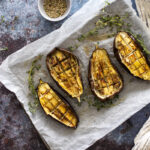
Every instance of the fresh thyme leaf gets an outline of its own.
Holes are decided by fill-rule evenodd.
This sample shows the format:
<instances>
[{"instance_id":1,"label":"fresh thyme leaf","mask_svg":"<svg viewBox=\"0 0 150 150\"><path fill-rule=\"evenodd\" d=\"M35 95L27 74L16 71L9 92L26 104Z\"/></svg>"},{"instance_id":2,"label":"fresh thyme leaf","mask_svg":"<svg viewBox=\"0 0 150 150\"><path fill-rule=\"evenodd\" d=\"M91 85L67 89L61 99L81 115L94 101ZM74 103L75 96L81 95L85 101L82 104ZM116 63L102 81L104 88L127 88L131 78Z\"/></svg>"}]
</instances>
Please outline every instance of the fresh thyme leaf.
<instances>
[{"instance_id":1,"label":"fresh thyme leaf","mask_svg":"<svg viewBox=\"0 0 150 150\"><path fill-rule=\"evenodd\" d=\"M29 110L31 113L35 113L36 111L36 109L34 103L29 102L28 104L29 108Z\"/></svg>"},{"instance_id":2,"label":"fresh thyme leaf","mask_svg":"<svg viewBox=\"0 0 150 150\"><path fill-rule=\"evenodd\" d=\"M67 48L71 51L74 51L74 48L71 46Z\"/></svg>"},{"instance_id":3,"label":"fresh thyme leaf","mask_svg":"<svg viewBox=\"0 0 150 150\"><path fill-rule=\"evenodd\" d=\"M0 51L3 51L8 50L8 47L3 47L5 48L0 48Z\"/></svg>"},{"instance_id":4,"label":"fresh thyme leaf","mask_svg":"<svg viewBox=\"0 0 150 150\"><path fill-rule=\"evenodd\" d=\"M35 70L39 70L41 67L42 66L36 63L40 60L41 60L42 56L43 55L39 55L35 60L34 59L32 63L29 71L27 71L28 73L28 86L32 96L34 98L34 102L30 102L28 103L30 112L33 113L35 112L37 107L38 107L39 103L37 92L34 84L34 76Z\"/></svg>"},{"instance_id":5,"label":"fresh thyme leaf","mask_svg":"<svg viewBox=\"0 0 150 150\"><path fill-rule=\"evenodd\" d=\"M5 22L4 17L5 16L1 16L1 19L0 24Z\"/></svg>"},{"instance_id":6,"label":"fresh thyme leaf","mask_svg":"<svg viewBox=\"0 0 150 150\"><path fill-rule=\"evenodd\" d=\"M126 23L125 20L126 19L130 16L129 15L127 12L126 14L121 16L117 15L112 16L110 15L100 15L100 17L95 24L95 27L86 33L81 35L78 37L78 41L81 42L88 38L88 37L93 36L98 34L98 31L104 28L109 27L110 31L113 31L111 30L116 29L117 32L122 30L124 28L130 28L131 26L131 24L130 23Z\"/></svg>"},{"instance_id":7,"label":"fresh thyme leaf","mask_svg":"<svg viewBox=\"0 0 150 150\"><path fill-rule=\"evenodd\" d=\"M107 6L111 4L107 1L109 0L105 0L106 7Z\"/></svg>"},{"instance_id":8,"label":"fresh thyme leaf","mask_svg":"<svg viewBox=\"0 0 150 150\"><path fill-rule=\"evenodd\" d=\"M79 107L83 104L80 102L81 103L77 103Z\"/></svg>"},{"instance_id":9,"label":"fresh thyme leaf","mask_svg":"<svg viewBox=\"0 0 150 150\"><path fill-rule=\"evenodd\" d=\"M97 98L95 96L94 103L91 105L97 108L97 112L98 111L102 108L107 108L112 106L119 98L119 97L117 94L113 99L103 102L102 102Z\"/></svg>"},{"instance_id":10,"label":"fresh thyme leaf","mask_svg":"<svg viewBox=\"0 0 150 150\"><path fill-rule=\"evenodd\" d=\"M70 46L69 45L68 50L72 51L76 50L79 46L77 44L74 46Z\"/></svg>"},{"instance_id":11,"label":"fresh thyme leaf","mask_svg":"<svg viewBox=\"0 0 150 150\"><path fill-rule=\"evenodd\" d=\"M28 75L30 71L26 71L26 72Z\"/></svg>"},{"instance_id":12,"label":"fresh thyme leaf","mask_svg":"<svg viewBox=\"0 0 150 150\"><path fill-rule=\"evenodd\" d=\"M89 100L91 99L87 100L89 106L92 106L93 104L91 100Z\"/></svg>"},{"instance_id":13,"label":"fresh thyme leaf","mask_svg":"<svg viewBox=\"0 0 150 150\"><path fill-rule=\"evenodd\" d=\"M106 37L110 38L116 35L116 33L111 33L113 34L110 34Z\"/></svg>"},{"instance_id":14,"label":"fresh thyme leaf","mask_svg":"<svg viewBox=\"0 0 150 150\"><path fill-rule=\"evenodd\" d=\"M96 108L98 112L101 108L108 108L114 105L117 100L119 99L119 95L118 94L114 96L114 98L104 102L101 102L98 98L94 96L95 97L91 96L84 96L86 97L82 98L82 102L87 102L90 108L92 106ZM94 97L94 101L93 99Z\"/></svg>"},{"instance_id":15,"label":"fresh thyme leaf","mask_svg":"<svg viewBox=\"0 0 150 150\"><path fill-rule=\"evenodd\" d=\"M119 95L118 94L114 96L114 99L119 99Z\"/></svg>"},{"instance_id":16,"label":"fresh thyme leaf","mask_svg":"<svg viewBox=\"0 0 150 150\"><path fill-rule=\"evenodd\" d=\"M37 65L36 68L38 70L40 70L41 66L42 65Z\"/></svg>"},{"instance_id":17,"label":"fresh thyme leaf","mask_svg":"<svg viewBox=\"0 0 150 150\"><path fill-rule=\"evenodd\" d=\"M148 55L150 55L150 52L144 42L142 35L138 34L134 34L131 30L127 30L127 32L131 34L137 41L142 47L144 52Z\"/></svg>"},{"instance_id":18,"label":"fresh thyme leaf","mask_svg":"<svg viewBox=\"0 0 150 150\"><path fill-rule=\"evenodd\" d=\"M107 1L109 0L105 0L105 6L102 10L102 12L105 12L106 7L110 5L111 4Z\"/></svg>"},{"instance_id":19,"label":"fresh thyme leaf","mask_svg":"<svg viewBox=\"0 0 150 150\"><path fill-rule=\"evenodd\" d=\"M81 34L78 38L78 42L79 40L80 42L84 40L85 40L86 36L82 34L82 36Z\"/></svg>"}]
</instances>

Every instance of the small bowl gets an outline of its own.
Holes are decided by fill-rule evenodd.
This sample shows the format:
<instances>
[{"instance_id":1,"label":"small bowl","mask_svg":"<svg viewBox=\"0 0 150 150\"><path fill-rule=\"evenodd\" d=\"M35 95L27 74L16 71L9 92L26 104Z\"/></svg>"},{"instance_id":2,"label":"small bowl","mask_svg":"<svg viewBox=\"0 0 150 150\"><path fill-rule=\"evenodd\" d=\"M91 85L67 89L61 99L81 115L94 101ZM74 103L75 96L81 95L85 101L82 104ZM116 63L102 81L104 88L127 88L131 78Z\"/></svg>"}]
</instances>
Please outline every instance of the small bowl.
<instances>
[{"instance_id":1,"label":"small bowl","mask_svg":"<svg viewBox=\"0 0 150 150\"><path fill-rule=\"evenodd\" d=\"M67 4L67 9L65 13L61 16L57 18L52 18L47 15L45 11L43 6L44 0L38 0L38 8L42 16L46 19L50 21L53 21L54 22L63 20L66 16L67 18L67 16L70 12L72 3L71 4L71 0L66 0Z\"/></svg>"}]
</instances>

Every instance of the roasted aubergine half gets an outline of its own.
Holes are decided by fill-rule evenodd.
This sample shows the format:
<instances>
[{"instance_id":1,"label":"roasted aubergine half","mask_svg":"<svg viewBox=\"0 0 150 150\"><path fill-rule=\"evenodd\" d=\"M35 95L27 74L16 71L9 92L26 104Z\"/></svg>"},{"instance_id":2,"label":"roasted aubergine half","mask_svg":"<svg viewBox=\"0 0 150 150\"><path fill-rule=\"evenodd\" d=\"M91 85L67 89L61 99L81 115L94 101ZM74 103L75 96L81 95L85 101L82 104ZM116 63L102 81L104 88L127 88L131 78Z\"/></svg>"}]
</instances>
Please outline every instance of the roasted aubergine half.
<instances>
[{"instance_id":1,"label":"roasted aubergine half","mask_svg":"<svg viewBox=\"0 0 150 150\"><path fill-rule=\"evenodd\" d=\"M150 80L150 67L147 60L146 55L144 54L142 46L137 42L131 34L121 31L123 32L120 32L116 35L114 43L114 52L116 56L116 57L121 64L134 76L140 78L144 80Z\"/></svg>"},{"instance_id":2,"label":"roasted aubergine half","mask_svg":"<svg viewBox=\"0 0 150 150\"><path fill-rule=\"evenodd\" d=\"M96 46L96 51L95 49L91 57L89 65L89 80L91 88L91 89L94 93L101 101L105 101L112 98L117 94L120 92L123 87L123 81L120 75L112 64L110 59L105 49L104 49L97 47Z\"/></svg>"},{"instance_id":3,"label":"roasted aubergine half","mask_svg":"<svg viewBox=\"0 0 150 150\"><path fill-rule=\"evenodd\" d=\"M47 57L46 61L49 72L53 79L57 82L60 87L68 93L71 97L76 98L77 98L80 103L80 96L82 95L83 91L83 87L81 78L80 73L80 69L78 60L76 56L66 50L59 48L55 48L54 50L47 55Z\"/></svg>"},{"instance_id":4,"label":"roasted aubergine half","mask_svg":"<svg viewBox=\"0 0 150 150\"><path fill-rule=\"evenodd\" d=\"M61 96L57 93L50 87L48 83L46 83L41 80L38 86L38 95L40 102L41 105L47 115L49 115L56 120L68 127L75 128L77 127L78 122L78 118L75 112L68 102Z\"/></svg>"}]
</instances>

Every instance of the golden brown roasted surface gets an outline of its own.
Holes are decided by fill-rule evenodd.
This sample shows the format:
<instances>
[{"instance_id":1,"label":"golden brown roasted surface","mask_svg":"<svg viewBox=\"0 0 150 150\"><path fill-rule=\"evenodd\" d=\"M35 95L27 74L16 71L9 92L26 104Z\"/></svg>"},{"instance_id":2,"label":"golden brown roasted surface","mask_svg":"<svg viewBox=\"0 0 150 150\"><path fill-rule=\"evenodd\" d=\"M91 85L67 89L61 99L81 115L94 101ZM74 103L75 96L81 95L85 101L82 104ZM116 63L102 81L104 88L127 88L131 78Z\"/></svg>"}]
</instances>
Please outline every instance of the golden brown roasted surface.
<instances>
[{"instance_id":1,"label":"golden brown roasted surface","mask_svg":"<svg viewBox=\"0 0 150 150\"><path fill-rule=\"evenodd\" d=\"M78 119L74 111L70 105L54 92L52 88L46 83L41 80L40 81L38 88L38 95L41 105L43 108L46 114L51 116L51 117L55 119L61 123L67 126L72 128L76 128L78 123Z\"/></svg>"},{"instance_id":2,"label":"golden brown roasted surface","mask_svg":"<svg viewBox=\"0 0 150 150\"><path fill-rule=\"evenodd\" d=\"M102 49L97 47L95 51L93 53L90 61L89 72L89 77L91 88L92 90L99 99L103 101L109 98L112 98L115 94L119 93L123 86L123 82L120 76L111 63L111 62L107 53L105 49Z\"/></svg>"},{"instance_id":3,"label":"golden brown roasted surface","mask_svg":"<svg viewBox=\"0 0 150 150\"><path fill-rule=\"evenodd\" d=\"M82 83L80 76L79 66L77 58L71 53L65 50L59 48L55 48L50 54L48 54L46 62L47 62L47 66L50 72L50 74L53 78L68 94L74 98L77 98L80 102L80 97L83 92L83 88Z\"/></svg>"},{"instance_id":4,"label":"golden brown roasted surface","mask_svg":"<svg viewBox=\"0 0 150 150\"><path fill-rule=\"evenodd\" d=\"M115 40L115 52L119 58L119 61L129 70L131 74L144 80L150 80L150 68L142 52L142 48L139 46L138 46L136 41L132 37L132 36L125 32L119 32L116 37Z\"/></svg>"}]
</instances>

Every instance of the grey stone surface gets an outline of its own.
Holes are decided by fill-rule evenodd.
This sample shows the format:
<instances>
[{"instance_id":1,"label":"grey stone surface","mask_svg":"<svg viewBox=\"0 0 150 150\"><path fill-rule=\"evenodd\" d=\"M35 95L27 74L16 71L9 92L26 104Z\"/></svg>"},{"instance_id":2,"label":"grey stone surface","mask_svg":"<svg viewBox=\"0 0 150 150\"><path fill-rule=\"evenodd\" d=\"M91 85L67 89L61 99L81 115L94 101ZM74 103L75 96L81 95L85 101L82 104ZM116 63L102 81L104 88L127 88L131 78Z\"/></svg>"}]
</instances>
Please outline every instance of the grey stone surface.
<instances>
[{"instance_id":1,"label":"grey stone surface","mask_svg":"<svg viewBox=\"0 0 150 150\"><path fill-rule=\"evenodd\" d=\"M41 16L37 8L37 1L33 0L0 0L0 49L8 47L8 51L0 51L0 65L7 56L21 48L27 44L47 34L60 27L67 18L61 22L53 23L46 20ZM46 148L28 117L16 97L13 93L9 91L0 83L0 150L45 150ZM92 146L88 149L93 150L130 150L133 145L133 140L135 136L143 124L149 116L150 105L148 105L138 113L131 118L125 122L115 130L107 135L102 139L98 141ZM89 0L74 0L71 12L68 17L69 17L86 3ZM134 1L132 1L132 6L136 9Z\"/></svg>"}]
</instances>

